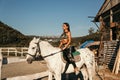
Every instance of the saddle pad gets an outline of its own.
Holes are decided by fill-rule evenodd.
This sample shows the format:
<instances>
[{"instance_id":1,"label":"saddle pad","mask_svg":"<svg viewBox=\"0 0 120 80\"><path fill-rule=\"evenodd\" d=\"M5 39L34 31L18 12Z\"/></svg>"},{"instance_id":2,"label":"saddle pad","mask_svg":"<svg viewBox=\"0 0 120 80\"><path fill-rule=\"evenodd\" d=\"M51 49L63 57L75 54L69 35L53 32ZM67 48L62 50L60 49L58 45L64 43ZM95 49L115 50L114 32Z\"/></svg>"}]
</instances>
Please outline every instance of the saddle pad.
<instances>
[{"instance_id":1,"label":"saddle pad","mask_svg":"<svg viewBox=\"0 0 120 80\"><path fill-rule=\"evenodd\" d=\"M72 53L74 57L75 56L80 55L80 52L76 51Z\"/></svg>"}]
</instances>

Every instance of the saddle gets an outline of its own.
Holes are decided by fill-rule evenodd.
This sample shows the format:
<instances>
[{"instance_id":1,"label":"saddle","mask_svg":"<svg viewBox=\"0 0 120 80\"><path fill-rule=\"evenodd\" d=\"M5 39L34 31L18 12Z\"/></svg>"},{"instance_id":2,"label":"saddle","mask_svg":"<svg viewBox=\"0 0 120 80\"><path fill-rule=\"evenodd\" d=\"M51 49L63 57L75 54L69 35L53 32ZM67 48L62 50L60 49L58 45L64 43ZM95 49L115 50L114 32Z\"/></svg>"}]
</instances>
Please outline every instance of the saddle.
<instances>
[{"instance_id":1,"label":"saddle","mask_svg":"<svg viewBox=\"0 0 120 80\"><path fill-rule=\"evenodd\" d=\"M81 60L80 56L80 52L77 51L73 48L75 47L72 47L68 50L71 51L70 56L72 56L72 58L69 57L70 60L74 60L74 62L77 62ZM65 54L63 50L62 56L61 54L62 60L64 63L67 63L67 60L65 58L64 54ZM66 55L69 56L69 55L70 54ZM67 50L67 52L68 52L68 51Z\"/></svg>"}]
</instances>

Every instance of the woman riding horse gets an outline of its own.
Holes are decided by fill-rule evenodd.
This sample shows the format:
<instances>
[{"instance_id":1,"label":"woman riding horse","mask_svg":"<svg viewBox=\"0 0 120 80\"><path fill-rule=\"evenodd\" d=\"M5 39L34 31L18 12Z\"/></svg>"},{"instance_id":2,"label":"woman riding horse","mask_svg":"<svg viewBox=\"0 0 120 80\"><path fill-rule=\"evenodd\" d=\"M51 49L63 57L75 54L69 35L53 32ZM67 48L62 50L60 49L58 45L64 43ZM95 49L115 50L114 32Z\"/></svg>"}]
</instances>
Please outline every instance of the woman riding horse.
<instances>
[{"instance_id":1,"label":"woman riding horse","mask_svg":"<svg viewBox=\"0 0 120 80\"><path fill-rule=\"evenodd\" d=\"M59 49L60 47L63 52L63 57L64 55L65 59L69 65L71 63L73 65L75 73L78 73L78 69L75 63L74 58L72 54L72 51L70 51L71 49L70 50L71 46L70 48L71 40L71 36L70 27L68 23L63 23L63 27L62 25L63 29L63 33L60 38L61 39L60 42Z\"/></svg>"}]
</instances>

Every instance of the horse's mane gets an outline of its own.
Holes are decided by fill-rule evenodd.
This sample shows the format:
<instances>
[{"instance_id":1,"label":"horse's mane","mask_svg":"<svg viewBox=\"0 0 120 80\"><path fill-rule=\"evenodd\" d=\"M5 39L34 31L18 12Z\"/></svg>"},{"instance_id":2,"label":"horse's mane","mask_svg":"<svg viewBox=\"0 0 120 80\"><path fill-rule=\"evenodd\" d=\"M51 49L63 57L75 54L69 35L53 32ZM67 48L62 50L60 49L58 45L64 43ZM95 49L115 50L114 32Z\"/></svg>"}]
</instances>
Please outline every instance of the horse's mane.
<instances>
[{"instance_id":1,"label":"horse's mane","mask_svg":"<svg viewBox=\"0 0 120 80\"><path fill-rule=\"evenodd\" d=\"M42 44L46 44L43 46L51 47L55 47L52 45L47 41L41 41Z\"/></svg>"},{"instance_id":2,"label":"horse's mane","mask_svg":"<svg viewBox=\"0 0 120 80\"><path fill-rule=\"evenodd\" d=\"M47 41L41 41L40 43L44 45L44 47L45 47L52 50L57 50L61 48L55 47Z\"/></svg>"}]
</instances>

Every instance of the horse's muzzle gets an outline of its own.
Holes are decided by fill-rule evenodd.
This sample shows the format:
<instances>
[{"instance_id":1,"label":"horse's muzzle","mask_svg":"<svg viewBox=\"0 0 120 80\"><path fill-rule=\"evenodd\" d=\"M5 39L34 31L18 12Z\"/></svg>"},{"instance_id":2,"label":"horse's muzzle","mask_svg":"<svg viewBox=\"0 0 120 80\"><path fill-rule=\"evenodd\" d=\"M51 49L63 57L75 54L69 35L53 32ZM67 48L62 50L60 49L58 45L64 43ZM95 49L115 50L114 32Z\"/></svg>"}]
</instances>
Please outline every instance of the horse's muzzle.
<instances>
[{"instance_id":1,"label":"horse's muzzle","mask_svg":"<svg viewBox=\"0 0 120 80\"><path fill-rule=\"evenodd\" d=\"M33 58L28 58L27 60L28 64L31 64L33 60L31 59Z\"/></svg>"}]
</instances>

